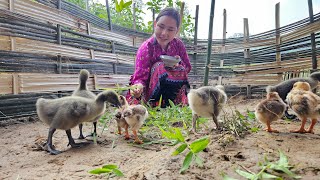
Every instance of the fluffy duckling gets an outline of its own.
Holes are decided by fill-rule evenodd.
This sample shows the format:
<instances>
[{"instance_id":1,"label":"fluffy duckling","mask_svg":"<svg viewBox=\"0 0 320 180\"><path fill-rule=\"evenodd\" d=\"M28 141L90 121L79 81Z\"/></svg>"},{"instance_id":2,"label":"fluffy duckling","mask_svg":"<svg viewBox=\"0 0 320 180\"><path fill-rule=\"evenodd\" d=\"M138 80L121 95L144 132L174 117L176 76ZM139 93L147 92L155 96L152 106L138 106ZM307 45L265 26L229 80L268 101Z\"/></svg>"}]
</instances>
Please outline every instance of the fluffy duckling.
<instances>
[{"instance_id":1,"label":"fluffy duckling","mask_svg":"<svg viewBox=\"0 0 320 180\"><path fill-rule=\"evenodd\" d=\"M271 122L279 119L283 116L287 106L284 102L280 97L277 92L271 92L267 93L267 98L263 100L256 106L255 111L255 115L258 120L263 123L267 125L267 127L265 130L269 132L274 132L278 133L280 131L274 130L272 129L270 125Z\"/></svg>"},{"instance_id":2,"label":"fluffy duckling","mask_svg":"<svg viewBox=\"0 0 320 180\"><path fill-rule=\"evenodd\" d=\"M192 111L193 116L192 123L192 129L195 134L196 132L196 121L199 116L206 117L212 117L213 120L216 125L216 128L219 129L219 127L217 117L218 117L223 106L226 102L227 100L227 96L224 90L224 86L219 85L215 87L209 86L204 86L200 88L196 89L192 89L188 94L188 99L189 105Z\"/></svg>"},{"instance_id":3,"label":"fluffy duckling","mask_svg":"<svg viewBox=\"0 0 320 180\"><path fill-rule=\"evenodd\" d=\"M289 93L287 96L287 102L289 106L295 113L302 122L300 129L291 131L291 132L300 133L314 133L314 132L313 128L317 121L317 118L320 117L320 97L315 94L311 92L311 86L306 82L296 82L293 86L293 88ZM310 126L308 131L305 130L305 124L307 120L307 118L311 118L312 122Z\"/></svg>"},{"instance_id":4,"label":"fluffy duckling","mask_svg":"<svg viewBox=\"0 0 320 180\"><path fill-rule=\"evenodd\" d=\"M91 99L95 99L96 97L96 95L90 91L88 90L87 85L87 81L90 75L89 71L82 69L79 74L79 85L77 89L73 92L72 96L77 96ZM84 139L85 137L83 135L82 129L83 125L81 122L79 125L79 128L80 134L78 139ZM96 134L96 128L97 122L100 118L102 116L98 116L93 122L94 128L94 134Z\"/></svg>"},{"instance_id":5,"label":"fluffy duckling","mask_svg":"<svg viewBox=\"0 0 320 180\"><path fill-rule=\"evenodd\" d=\"M81 147L84 143L75 143L72 137L71 133L71 129L79 124L79 123L92 121L96 119L105 110L106 106L105 102L108 102L117 106L120 107L120 103L117 94L113 91L105 91L100 93L99 93L96 99L91 99L75 96L64 97L57 99L49 99L39 98L36 103L37 112L39 119L45 123L50 127L49 129L47 145L47 149L50 153L55 155L61 153L61 152L54 149L52 143L52 137L56 129L60 129L65 130L68 137L69 143L72 147Z\"/></svg>"},{"instance_id":6,"label":"fluffy duckling","mask_svg":"<svg viewBox=\"0 0 320 180\"><path fill-rule=\"evenodd\" d=\"M273 86L267 86L266 91L269 92L278 92L279 95L283 101L285 101L288 93L290 92L293 86L293 84L299 81L302 82L308 82L310 85L312 90L316 88L320 80L320 72L314 72L307 78L293 78L282 82L277 85ZM286 111L285 112L286 116L291 119L293 119L296 117L291 115Z\"/></svg>"},{"instance_id":7,"label":"fluffy duckling","mask_svg":"<svg viewBox=\"0 0 320 180\"><path fill-rule=\"evenodd\" d=\"M118 109L115 115L116 118L115 118L117 122L118 130L118 134L122 135L121 134L121 129L124 128L125 130L125 138L127 141L130 137L129 138L128 128L129 126L122 114L123 114L124 108L125 110L128 106L129 107L128 103L125 97L121 95L120 94L119 98L121 106L122 107Z\"/></svg>"},{"instance_id":8,"label":"fluffy duckling","mask_svg":"<svg viewBox=\"0 0 320 180\"><path fill-rule=\"evenodd\" d=\"M141 144L143 143L138 137L137 132L141 127L148 116L148 112L146 108L142 105L132 105L123 110L123 116L133 132L133 133L135 137L135 143Z\"/></svg>"}]
</instances>

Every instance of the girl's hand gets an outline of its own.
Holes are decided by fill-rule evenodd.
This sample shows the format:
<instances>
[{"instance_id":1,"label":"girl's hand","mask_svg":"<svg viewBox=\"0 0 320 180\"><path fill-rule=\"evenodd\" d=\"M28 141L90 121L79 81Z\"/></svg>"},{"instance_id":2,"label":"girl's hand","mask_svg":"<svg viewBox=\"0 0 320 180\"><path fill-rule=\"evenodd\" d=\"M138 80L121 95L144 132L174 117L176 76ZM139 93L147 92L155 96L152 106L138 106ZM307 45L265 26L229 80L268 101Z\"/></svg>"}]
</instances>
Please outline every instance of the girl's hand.
<instances>
[{"instance_id":1,"label":"girl's hand","mask_svg":"<svg viewBox=\"0 0 320 180\"><path fill-rule=\"evenodd\" d=\"M181 60L181 59L179 55L175 55L174 57L178 60L182 61ZM178 67L179 65L179 63L177 63L172 67Z\"/></svg>"},{"instance_id":2,"label":"girl's hand","mask_svg":"<svg viewBox=\"0 0 320 180\"><path fill-rule=\"evenodd\" d=\"M139 83L131 86L131 91L130 89L131 96L135 96L133 97L137 98L141 97L143 90L143 85Z\"/></svg>"}]
</instances>

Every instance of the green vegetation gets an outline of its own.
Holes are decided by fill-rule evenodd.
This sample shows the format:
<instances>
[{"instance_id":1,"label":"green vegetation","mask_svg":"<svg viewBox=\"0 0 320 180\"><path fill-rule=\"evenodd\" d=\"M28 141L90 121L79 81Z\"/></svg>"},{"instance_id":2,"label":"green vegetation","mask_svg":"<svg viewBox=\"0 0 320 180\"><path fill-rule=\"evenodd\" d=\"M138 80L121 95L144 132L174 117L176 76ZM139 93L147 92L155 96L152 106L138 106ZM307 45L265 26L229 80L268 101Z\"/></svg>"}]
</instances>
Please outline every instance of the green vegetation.
<instances>
[{"instance_id":1,"label":"green vegetation","mask_svg":"<svg viewBox=\"0 0 320 180\"><path fill-rule=\"evenodd\" d=\"M94 174L106 174L108 179L111 175L114 175L118 177L122 177L125 175L122 173L123 172L119 170L117 166L112 164L107 164L109 165L104 165L103 167L99 168L89 171L89 173Z\"/></svg>"},{"instance_id":2,"label":"green vegetation","mask_svg":"<svg viewBox=\"0 0 320 180\"><path fill-rule=\"evenodd\" d=\"M171 129L168 131L164 131L164 130L160 128L162 132L163 136L171 140L173 140L173 144L180 144L178 148L171 154L175 156L182 153L184 150L188 149L189 151L185 157L183 164L180 170L180 173L182 173L189 168L192 162L195 161L199 167L203 167L203 162L201 158L197 154L202 151L206 148L209 143L209 139L208 137L204 137L196 140L191 143L190 144L186 142L185 138L179 128L175 128Z\"/></svg>"},{"instance_id":3,"label":"green vegetation","mask_svg":"<svg viewBox=\"0 0 320 180\"><path fill-rule=\"evenodd\" d=\"M274 163L275 162L270 162L267 158L267 157L264 158L264 162L258 164L261 169L258 173L251 172L250 170L246 169L245 170L247 171L245 171L238 169L236 171L238 174L248 179L252 180L273 179L279 180L283 180L283 178L298 179L302 178L291 171L289 170L294 166L290 166L288 162L288 158L285 155L280 149L279 151L280 156L278 161ZM226 180L235 180L224 173L222 173L223 179Z\"/></svg>"},{"instance_id":4,"label":"green vegetation","mask_svg":"<svg viewBox=\"0 0 320 180\"><path fill-rule=\"evenodd\" d=\"M163 0L151 0L145 4L140 0L136 0L135 14L136 16L136 27L137 31L145 32L148 33L152 33L153 28L153 24L152 20L145 23L144 18L146 14L143 10L145 6L151 12L153 8L157 14L165 7L174 7L180 10L181 6L181 1L177 0L173 1L174 0L161 1ZM133 28L133 19L134 21L133 15L132 0L113 0L109 1L110 11L112 23L121 26L128 28ZM185 8L181 30L181 36L187 38L193 37L194 31L194 18L190 14L190 13L186 4ZM105 5L98 2L90 2L89 7L89 12L106 21L108 21L108 17L106 7ZM86 9L86 5L85 0L66 0L84 9ZM153 19L151 14L149 19Z\"/></svg>"}]
</instances>

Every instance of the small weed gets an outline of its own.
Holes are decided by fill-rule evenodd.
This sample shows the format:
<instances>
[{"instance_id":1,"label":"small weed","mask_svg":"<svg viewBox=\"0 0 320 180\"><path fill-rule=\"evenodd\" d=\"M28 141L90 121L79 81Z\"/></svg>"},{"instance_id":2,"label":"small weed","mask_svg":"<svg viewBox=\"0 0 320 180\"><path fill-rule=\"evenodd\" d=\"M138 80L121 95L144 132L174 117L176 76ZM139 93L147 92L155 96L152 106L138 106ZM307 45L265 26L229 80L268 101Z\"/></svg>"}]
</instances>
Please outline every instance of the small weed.
<instances>
[{"instance_id":1,"label":"small weed","mask_svg":"<svg viewBox=\"0 0 320 180\"><path fill-rule=\"evenodd\" d=\"M116 165L108 164L110 165L104 165L103 167L99 168L89 171L89 173L94 174L106 174L108 179L111 175L119 176L117 177L122 177L125 175L121 172L123 171L120 171Z\"/></svg>"},{"instance_id":2,"label":"small weed","mask_svg":"<svg viewBox=\"0 0 320 180\"><path fill-rule=\"evenodd\" d=\"M264 161L264 162L258 164L261 169L258 173L251 172L251 171L244 167L245 171L238 169L236 171L239 175L251 180L271 179L282 180L283 180L283 177L288 177L288 175L290 179L299 179L302 177L295 174L291 171L289 170L293 167L289 165L288 160L288 159L281 150L279 150L279 154L280 158L279 159L276 163L272 162L269 161L265 156ZM224 173L221 174L224 180L235 180Z\"/></svg>"},{"instance_id":3,"label":"small weed","mask_svg":"<svg viewBox=\"0 0 320 180\"><path fill-rule=\"evenodd\" d=\"M241 114L240 111L236 110L234 111L232 111L231 114L227 113L225 113L222 116L224 124L223 125L223 130L227 131L236 136L242 137L249 132L258 132L260 129L258 124L255 118L255 114L254 113L247 110L247 114L245 115Z\"/></svg>"},{"instance_id":4,"label":"small weed","mask_svg":"<svg viewBox=\"0 0 320 180\"><path fill-rule=\"evenodd\" d=\"M164 131L161 127L160 129L162 132L163 136L171 140L172 140L172 145L175 145L181 143L179 147L171 154L174 156L180 154L185 150L188 149L189 151L185 157L183 164L180 170L180 173L182 173L189 168L192 162L194 161L196 162L198 166L202 167L203 165L203 161L198 155L198 153L202 151L206 148L209 143L209 139L208 137L204 137L196 140L190 143L190 144L186 142L185 138L179 128L172 128L168 131Z\"/></svg>"}]
</instances>

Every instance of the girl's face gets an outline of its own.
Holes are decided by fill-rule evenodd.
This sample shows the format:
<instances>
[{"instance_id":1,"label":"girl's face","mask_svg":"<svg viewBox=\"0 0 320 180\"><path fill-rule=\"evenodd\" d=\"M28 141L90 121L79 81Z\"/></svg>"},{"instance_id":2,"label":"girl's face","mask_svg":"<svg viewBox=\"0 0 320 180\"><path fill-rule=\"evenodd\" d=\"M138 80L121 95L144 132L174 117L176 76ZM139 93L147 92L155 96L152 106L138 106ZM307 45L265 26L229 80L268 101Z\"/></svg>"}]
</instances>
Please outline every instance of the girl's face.
<instances>
[{"instance_id":1,"label":"girl's face","mask_svg":"<svg viewBox=\"0 0 320 180\"><path fill-rule=\"evenodd\" d=\"M155 21L154 26L155 26L155 30L154 33L157 41L161 46L165 50L169 42L173 40L178 31L177 23L175 19L169 16L161 16L158 20L158 22Z\"/></svg>"}]
</instances>

